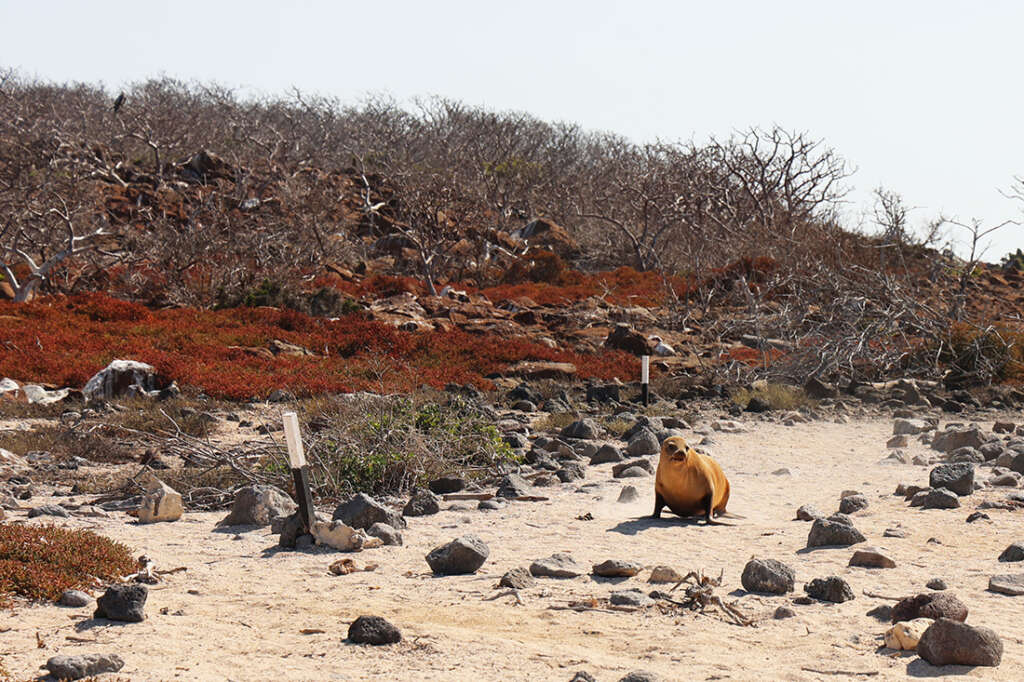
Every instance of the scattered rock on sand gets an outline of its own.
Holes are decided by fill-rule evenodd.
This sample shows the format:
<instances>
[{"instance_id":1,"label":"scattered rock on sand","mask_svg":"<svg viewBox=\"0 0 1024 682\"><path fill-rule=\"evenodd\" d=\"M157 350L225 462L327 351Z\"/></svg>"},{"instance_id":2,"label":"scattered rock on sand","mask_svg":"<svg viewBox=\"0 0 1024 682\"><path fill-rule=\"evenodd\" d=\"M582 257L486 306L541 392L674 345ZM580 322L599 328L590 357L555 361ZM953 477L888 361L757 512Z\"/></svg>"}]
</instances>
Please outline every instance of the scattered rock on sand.
<instances>
[{"instance_id":1,"label":"scattered rock on sand","mask_svg":"<svg viewBox=\"0 0 1024 682\"><path fill-rule=\"evenodd\" d=\"M645 426L637 432L628 442L626 450L627 454L633 457L639 457L656 454L661 449L656 435Z\"/></svg>"},{"instance_id":2,"label":"scattered rock on sand","mask_svg":"<svg viewBox=\"0 0 1024 682\"><path fill-rule=\"evenodd\" d=\"M957 463L942 464L932 469L929 476L929 486L934 489L944 488L961 496L971 495L974 491L974 465L968 462L961 462Z\"/></svg>"},{"instance_id":3,"label":"scattered rock on sand","mask_svg":"<svg viewBox=\"0 0 1024 682\"><path fill-rule=\"evenodd\" d=\"M624 456L621 450L616 446L609 444L605 444L600 447L590 459L590 464L594 465L619 462L623 461Z\"/></svg>"},{"instance_id":4,"label":"scattered rock on sand","mask_svg":"<svg viewBox=\"0 0 1024 682\"><path fill-rule=\"evenodd\" d=\"M652 673L645 671L632 671L620 679L618 682L660 682L660 678Z\"/></svg>"},{"instance_id":5,"label":"scattered rock on sand","mask_svg":"<svg viewBox=\"0 0 1024 682\"><path fill-rule=\"evenodd\" d=\"M793 609L787 606L780 606L774 611L773 618L776 620L780 620L795 617L796 613Z\"/></svg>"},{"instance_id":6,"label":"scattered rock on sand","mask_svg":"<svg viewBox=\"0 0 1024 682\"><path fill-rule=\"evenodd\" d=\"M624 485L616 501L620 503L632 503L640 499L639 493L635 487L631 485Z\"/></svg>"},{"instance_id":7,"label":"scattered rock on sand","mask_svg":"<svg viewBox=\"0 0 1024 682\"><path fill-rule=\"evenodd\" d=\"M515 589L524 589L532 586L536 584L536 580L527 569L521 567L517 567L506 572L501 578L498 586Z\"/></svg>"},{"instance_id":8,"label":"scattered rock on sand","mask_svg":"<svg viewBox=\"0 0 1024 682\"><path fill-rule=\"evenodd\" d=\"M583 440L592 440L596 439L600 436L601 428L593 419L585 418L573 422L564 428L560 434L562 438L569 438Z\"/></svg>"},{"instance_id":9,"label":"scattered rock on sand","mask_svg":"<svg viewBox=\"0 0 1024 682\"><path fill-rule=\"evenodd\" d=\"M496 493L497 497L513 498L530 495L532 486L526 479L517 474L506 474L500 481Z\"/></svg>"},{"instance_id":10,"label":"scattered rock on sand","mask_svg":"<svg viewBox=\"0 0 1024 682\"><path fill-rule=\"evenodd\" d=\"M386 507L364 493L359 493L338 506L332 516L333 520L338 520L355 529L366 529L378 522L387 524L397 529L406 528L406 522L399 513Z\"/></svg>"},{"instance_id":11,"label":"scattered rock on sand","mask_svg":"<svg viewBox=\"0 0 1024 682\"><path fill-rule=\"evenodd\" d=\"M845 514L851 514L866 509L869 505L867 497L862 494L855 494L843 497L840 501L839 512Z\"/></svg>"},{"instance_id":12,"label":"scattered rock on sand","mask_svg":"<svg viewBox=\"0 0 1024 682\"><path fill-rule=\"evenodd\" d=\"M92 597L86 593L79 590L65 590L58 601L58 604L62 606L77 608L86 606L93 601Z\"/></svg>"},{"instance_id":13,"label":"scattered rock on sand","mask_svg":"<svg viewBox=\"0 0 1024 682\"><path fill-rule=\"evenodd\" d=\"M834 603L842 603L854 599L855 597L851 588L847 582L842 578L838 576L829 576L827 577L814 579L805 585L804 589L808 596L821 601L826 601Z\"/></svg>"},{"instance_id":14,"label":"scattered rock on sand","mask_svg":"<svg viewBox=\"0 0 1024 682\"><path fill-rule=\"evenodd\" d=\"M654 603L650 597L639 589L634 588L632 589L612 592L610 596L610 603L613 605L626 606L647 606Z\"/></svg>"},{"instance_id":15,"label":"scattered rock on sand","mask_svg":"<svg viewBox=\"0 0 1024 682\"><path fill-rule=\"evenodd\" d=\"M988 590L994 592L1011 596L1020 596L1024 595L1024 574L1008 574L1004 575L996 575L991 577L989 583Z\"/></svg>"},{"instance_id":16,"label":"scattered rock on sand","mask_svg":"<svg viewBox=\"0 0 1024 682\"><path fill-rule=\"evenodd\" d=\"M287 517L296 511L297 505L288 495L276 487L268 485L253 485L242 488L236 493L231 512L216 525L221 526L234 526L249 525L261 527L271 525L276 518Z\"/></svg>"},{"instance_id":17,"label":"scattered rock on sand","mask_svg":"<svg viewBox=\"0 0 1024 682\"><path fill-rule=\"evenodd\" d=\"M917 653L927 662L937 666L946 665L999 666L1003 652L1003 645L999 636L989 628L973 626L959 621L942 618L933 623L921 636L917 646Z\"/></svg>"},{"instance_id":18,"label":"scattered rock on sand","mask_svg":"<svg viewBox=\"0 0 1024 682\"><path fill-rule=\"evenodd\" d=\"M826 515L812 505L803 505L796 511L796 519L803 521L813 521L820 518L825 518Z\"/></svg>"},{"instance_id":19,"label":"scattered rock on sand","mask_svg":"<svg viewBox=\"0 0 1024 682\"><path fill-rule=\"evenodd\" d=\"M944 488L930 490L926 493L921 493L923 496L920 506L924 509L951 509L960 507L959 498L956 493Z\"/></svg>"},{"instance_id":20,"label":"scattered rock on sand","mask_svg":"<svg viewBox=\"0 0 1024 682\"><path fill-rule=\"evenodd\" d=\"M45 667L53 678L61 680L75 680L118 671L124 667L124 662L117 654L101 654L95 653L72 656L53 656L47 662Z\"/></svg>"},{"instance_id":21,"label":"scattered rock on sand","mask_svg":"<svg viewBox=\"0 0 1024 682\"><path fill-rule=\"evenodd\" d=\"M470 574L476 572L484 563L489 555L489 548L478 536L467 534L434 549L426 555L426 561L434 573L440 575L449 575Z\"/></svg>"},{"instance_id":22,"label":"scattered rock on sand","mask_svg":"<svg viewBox=\"0 0 1024 682\"><path fill-rule=\"evenodd\" d=\"M932 624L933 620L926 618L919 618L914 620L899 622L890 627L884 634L884 642L886 647L898 650L915 650L922 635Z\"/></svg>"},{"instance_id":23,"label":"scattered rock on sand","mask_svg":"<svg viewBox=\"0 0 1024 682\"><path fill-rule=\"evenodd\" d=\"M569 554L561 553L555 553L549 557L534 561L530 566L530 572L532 576L539 577L573 578L582 574L582 569Z\"/></svg>"},{"instance_id":24,"label":"scattered rock on sand","mask_svg":"<svg viewBox=\"0 0 1024 682\"><path fill-rule=\"evenodd\" d=\"M445 476L434 480L427 485L430 491L438 495L450 494L458 492L464 489L466 485L464 480L460 477L456 476Z\"/></svg>"},{"instance_id":25,"label":"scattered rock on sand","mask_svg":"<svg viewBox=\"0 0 1024 682\"><path fill-rule=\"evenodd\" d=\"M849 524L830 519L817 518L813 523L808 537L807 546L812 547L839 546L849 546L863 542L867 540L861 532Z\"/></svg>"},{"instance_id":26,"label":"scattered rock on sand","mask_svg":"<svg viewBox=\"0 0 1024 682\"><path fill-rule=\"evenodd\" d=\"M793 591L796 575L794 570L782 562L772 559L759 559L755 558L746 563L741 576L742 587L749 592L776 594L783 594Z\"/></svg>"},{"instance_id":27,"label":"scattered rock on sand","mask_svg":"<svg viewBox=\"0 0 1024 682\"><path fill-rule=\"evenodd\" d=\"M896 562L890 557L877 548L871 547L862 547L857 549L851 557L848 565L852 567L877 568L896 568Z\"/></svg>"},{"instance_id":28,"label":"scattered rock on sand","mask_svg":"<svg viewBox=\"0 0 1024 682\"><path fill-rule=\"evenodd\" d=\"M954 595L947 592L933 592L929 593L922 593L899 601L893 608L892 623L912 620L923 617L933 619L946 618L959 621L965 621L968 614L967 606Z\"/></svg>"},{"instance_id":29,"label":"scattered rock on sand","mask_svg":"<svg viewBox=\"0 0 1024 682\"><path fill-rule=\"evenodd\" d=\"M601 563L594 565L592 569L594 575L605 577L631 577L636 575L642 570L642 566L636 563L623 560L613 559L609 559Z\"/></svg>"},{"instance_id":30,"label":"scattered rock on sand","mask_svg":"<svg viewBox=\"0 0 1024 682\"><path fill-rule=\"evenodd\" d=\"M653 568L648 579L648 583L662 584L669 583L677 583L683 580L683 575L671 567L663 565L658 565Z\"/></svg>"},{"instance_id":31,"label":"scattered rock on sand","mask_svg":"<svg viewBox=\"0 0 1024 682\"><path fill-rule=\"evenodd\" d=\"M359 617L351 623L348 632L348 638L352 643L362 644L381 645L397 643L402 639L399 629L382 617L378 616L364 616Z\"/></svg>"},{"instance_id":32,"label":"scattered rock on sand","mask_svg":"<svg viewBox=\"0 0 1024 682\"><path fill-rule=\"evenodd\" d=\"M624 472L632 468L640 468L645 472L644 475L649 475L654 473L653 466L648 459L639 458L615 464L612 468L612 473L614 478L619 478L624 477Z\"/></svg>"},{"instance_id":33,"label":"scattered rock on sand","mask_svg":"<svg viewBox=\"0 0 1024 682\"><path fill-rule=\"evenodd\" d=\"M1024 542L1017 542L1010 545L1002 552L998 558L999 562L1015 562L1024 561Z\"/></svg>"},{"instance_id":34,"label":"scattered rock on sand","mask_svg":"<svg viewBox=\"0 0 1024 682\"><path fill-rule=\"evenodd\" d=\"M399 546L403 545L403 538L401 532L389 525L384 523L378 522L369 527L366 531L369 536L378 538L382 541L384 545Z\"/></svg>"},{"instance_id":35,"label":"scattered rock on sand","mask_svg":"<svg viewBox=\"0 0 1024 682\"><path fill-rule=\"evenodd\" d=\"M411 517L432 515L440 512L440 498L431 491L422 489L415 492L403 509L402 516Z\"/></svg>"},{"instance_id":36,"label":"scattered rock on sand","mask_svg":"<svg viewBox=\"0 0 1024 682\"><path fill-rule=\"evenodd\" d=\"M942 591L948 589L948 585L943 579L939 578L932 578L927 582L925 586L929 589L938 591Z\"/></svg>"},{"instance_id":37,"label":"scattered rock on sand","mask_svg":"<svg viewBox=\"0 0 1024 682\"><path fill-rule=\"evenodd\" d=\"M42 516L52 516L64 518L68 518L69 514L68 510L57 504L48 504L35 507L29 510L28 514L28 518L34 518Z\"/></svg>"},{"instance_id":38,"label":"scattered rock on sand","mask_svg":"<svg viewBox=\"0 0 1024 682\"><path fill-rule=\"evenodd\" d=\"M148 588L143 585L113 585L107 589L105 593L97 599L97 607L92 617L127 622L141 622L145 619L144 606L148 596Z\"/></svg>"}]
</instances>

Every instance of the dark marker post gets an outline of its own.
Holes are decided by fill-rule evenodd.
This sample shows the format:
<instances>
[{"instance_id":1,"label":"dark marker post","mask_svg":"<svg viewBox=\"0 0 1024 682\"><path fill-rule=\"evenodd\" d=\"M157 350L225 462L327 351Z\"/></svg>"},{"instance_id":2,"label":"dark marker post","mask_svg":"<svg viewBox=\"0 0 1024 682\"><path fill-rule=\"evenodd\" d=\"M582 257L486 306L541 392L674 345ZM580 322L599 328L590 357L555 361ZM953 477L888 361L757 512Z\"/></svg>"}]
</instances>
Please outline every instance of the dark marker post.
<instances>
[{"instance_id":1,"label":"dark marker post","mask_svg":"<svg viewBox=\"0 0 1024 682\"><path fill-rule=\"evenodd\" d=\"M287 412L283 416L285 435L289 453L289 461L295 485L296 495L300 516L306 533L310 533L312 529L314 520L314 510L308 477L308 468L305 457L296 412Z\"/></svg>"},{"instance_id":2,"label":"dark marker post","mask_svg":"<svg viewBox=\"0 0 1024 682\"><path fill-rule=\"evenodd\" d=\"M641 391L642 401L645 407L649 405L649 375L650 355L643 355L641 358L641 370L642 374L641 381Z\"/></svg>"}]
</instances>

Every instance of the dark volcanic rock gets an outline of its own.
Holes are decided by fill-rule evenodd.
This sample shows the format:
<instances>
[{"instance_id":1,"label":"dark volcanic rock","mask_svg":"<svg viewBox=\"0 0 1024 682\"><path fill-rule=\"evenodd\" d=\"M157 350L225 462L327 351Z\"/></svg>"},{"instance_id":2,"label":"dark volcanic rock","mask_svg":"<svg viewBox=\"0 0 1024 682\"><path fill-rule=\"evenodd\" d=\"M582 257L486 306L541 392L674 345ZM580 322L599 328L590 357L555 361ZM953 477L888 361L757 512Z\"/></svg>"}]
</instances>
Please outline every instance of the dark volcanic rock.
<instances>
[{"instance_id":1,"label":"dark volcanic rock","mask_svg":"<svg viewBox=\"0 0 1024 682\"><path fill-rule=\"evenodd\" d=\"M563 553L555 553L552 556L532 562L529 569L532 576L538 577L572 578L581 575L583 571L573 558L567 554Z\"/></svg>"},{"instance_id":2,"label":"dark volcanic rock","mask_svg":"<svg viewBox=\"0 0 1024 682\"><path fill-rule=\"evenodd\" d=\"M499 586L509 588L518 589L522 589L530 587L536 584L536 580L527 569L519 567L507 571L499 581Z\"/></svg>"},{"instance_id":3,"label":"dark volcanic rock","mask_svg":"<svg viewBox=\"0 0 1024 682\"><path fill-rule=\"evenodd\" d=\"M610 559L598 564L594 565L592 570L595 575L603 577L631 577L636 575L642 570L642 566L636 563L622 560Z\"/></svg>"},{"instance_id":4,"label":"dark volcanic rock","mask_svg":"<svg viewBox=\"0 0 1024 682\"><path fill-rule=\"evenodd\" d=\"M998 558L999 562L1015 562L1024 561L1024 542L1018 542L1010 545L1002 552Z\"/></svg>"},{"instance_id":5,"label":"dark volcanic rock","mask_svg":"<svg viewBox=\"0 0 1024 682\"><path fill-rule=\"evenodd\" d=\"M369 527L366 531L369 536L380 538L383 541L384 545L399 546L403 545L403 538L401 532L389 525L385 523L378 522Z\"/></svg>"},{"instance_id":6,"label":"dark volcanic rock","mask_svg":"<svg viewBox=\"0 0 1024 682\"><path fill-rule=\"evenodd\" d=\"M574 422L565 427L560 433L561 437L584 440L593 440L599 437L600 433L600 426L592 419L586 418Z\"/></svg>"},{"instance_id":7,"label":"dark volcanic rock","mask_svg":"<svg viewBox=\"0 0 1024 682\"><path fill-rule=\"evenodd\" d=\"M240 489L235 496L231 512L217 524L221 526L250 525L263 527L272 524L275 519L288 516L296 511L297 506L290 496L274 486L266 485L252 485Z\"/></svg>"},{"instance_id":8,"label":"dark volcanic rock","mask_svg":"<svg viewBox=\"0 0 1024 682\"><path fill-rule=\"evenodd\" d=\"M507 474L500 480L496 494L497 497L513 498L531 494L531 485L526 479L517 474Z\"/></svg>"},{"instance_id":9,"label":"dark volcanic rock","mask_svg":"<svg viewBox=\"0 0 1024 682\"><path fill-rule=\"evenodd\" d=\"M818 518L813 523L808 538L807 547L839 546L850 546L867 540L863 534L851 525L828 519Z\"/></svg>"},{"instance_id":10,"label":"dark volcanic rock","mask_svg":"<svg viewBox=\"0 0 1024 682\"><path fill-rule=\"evenodd\" d=\"M862 494L844 496L840 501L839 512L845 514L851 514L867 508L869 504L867 497Z\"/></svg>"},{"instance_id":11,"label":"dark volcanic rock","mask_svg":"<svg viewBox=\"0 0 1024 682\"><path fill-rule=\"evenodd\" d=\"M741 576L741 582L745 590L752 592L775 594L784 594L793 590L796 575L793 569L781 562L773 559L755 559L750 560L745 566Z\"/></svg>"},{"instance_id":12,"label":"dark volcanic rock","mask_svg":"<svg viewBox=\"0 0 1024 682\"><path fill-rule=\"evenodd\" d=\"M923 498L921 506L925 509L949 509L958 508L960 504L957 494L947 489L942 488L928 491Z\"/></svg>"},{"instance_id":13,"label":"dark volcanic rock","mask_svg":"<svg viewBox=\"0 0 1024 682\"><path fill-rule=\"evenodd\" d=\"M974 464L967 462L944 464L937 466L930 472L929 481L930 487L934 489L943 488L950 490L960 496L964 496L972 494L974 490Z\"/></svg>"},{"instance_id":14,"label":"dark volcanic rock","mask_svg":"<svg viewBox=\"0 0 1024 682\"><path fill-rule=\"evenodd\" d=\"M436 495L428 490L418 490L412 496L403 509L403 516L424 516L436 514L440 511L440 498Z\"/></svg>"},{"instance_id":15,"label":"dark volcanic rock","mask_svg":"<svg viewBox=\"0 0 1024 682\"><path fill-rule=\"evenodd\" d=\"M430 491L438 495L450 494L458 492L462 490L466 487L466 483L461 477L455 476L445 476L434 480L427 485Z\"/></svg>"},{"instance_id":16,"label":"dark volcanic rock","mask_svg":"<svg viewBox=\"0 0 1024 682\"><path fill-rule=\"evenodd\" d=\"M863 547L856 550L851 557L848 565L852 567L879 568L895 568L896 564L893 559L876 548L870 547Z\"/></svg>"},{"instance_id":17,"label":"dark volcanic rock","mask_svg":"<svg viewBox=\"0 0 1024 682\"><path fill-rule=\"evenodd\" d=\"M946 592L933 592L931 593L923 593L903 599L893 607L892 623L907 621L922 617L935 619L944 618L960 621L965 621L968 614L968 607L954 595Z\"/></svg>"},{"instance_id":18,"label":"dark volcanic rock","mask_svg":"<svg viewBox=\"0 0 1024 682\"><path fill-rule=\"evenodd\" d=\"M796 511L796 519L803 521L813 521L820 518L826 518L825 514L813 506L804 504Z\"/></svg>"},{"instance_id":19,"label":"dark volcanic rock","mask_svg":"<svg viewBox=\"0 0 1024 682\"><path fill-rule=\"evenodd\" d=\"M104 594L97 599L97 606L93 617L126 622L141 622L145 619L144 606L148 596L148 588L143 585L115 585L108 588Z\"/></svg>"},{"instance_id":20,"label":"dark volcanic rock","mask_svg":"<svg viewBox=\"0 0 1024 682\"><path fill-rule=\"evenodd\" d=\"M348 638L352 643L363 644L380 645L398 643L402 638L399 629L380 616L364 616L359 617L351 623L348 632Z\"/></svg>"},{"instance_id":21,"label":"dark volcanic rock","mask_svg":"<svg viewBox=\"0 0 1024 682\"><path fill-rule=\"evenodd\" d=\"M996 666L1000 664L1003 651L1003 645L998 635L989 628L972 626L959 621L942 618L933 623L922 635L917 646L917 653L927 662L937 666L947 665Z\"/></svg>"},{"instance_id":22,"label":"dark volcanic rock","mask_svg":"<svg viewBox=\"0 0 1024 682\"><path fill-rule=\"evenodd\" d=\"M468 534L455 539L445 545L436 548L426 555L426 561L434 573L440 575L453 575L474 573L483 565L489 555L489 548L480 538L474 535Z\"/></svg>"},{"instance_id":23,"label":"dark volcanic rock","mask_svg":"<svg viewBox=\"0 0 1024 682\"><path fill-rule=\"evenodd\" d=\"M838 576L830 576L823 579L819 578L812 581L804 586L805 592L811 597L818 600L836 603L842 603L854 599L855 597L852 590L847 582L842 578Z\"/></svg>"},{"instance_id":24,"label":"dark volcanic rock","mask_svg":"<svg viewBox=\"0 0 1024 682\"><path fill-rule=\"evenodd\" d=\"M28 518L35 518L41 516L54 516L64 518L69 518L69 512L62 506L55 504L48 504L32 508L28 513Z\"/></svg>"},{"instance_id":25,"label":"dark volcanic rock","mask_svg":"<svg viewBox=\"0 0 1024 682\"><path fill-rule=\"evenodd\" d=\"M399 513L386 507L364 493L359 493L346 502L339 505L335 510L332 516L333 520L338 520L355 529L366 529L378 522L387 524L398 529L406 528L406 522Z\"/></svg>"},{"instance_id":26,"label":"dark volcanic rock","mask_svg":"<svg viewBox=\"0 0 1024 682\"><path fill-rule=\"evenodd\" d=\"M1024 595L1024 574L1010 574L1008 575L997 575L990 578L988 589L990 591L1011 596L1020 596Z\"/></svg>"},{"instance_id":27,"label":"dark volcanic rock","mask_svg":"<svg viewBox=\"0 0 1024 682\"><path fill-rule=\"evenodd\" d=\"M650 461L642 458L639 458L615 464L612 468L612 473L614 478L618 478L622 477L622 473L628 469L635 467L639 467L649 474L654 474L654 468Z\"/></svg>"},{"instance_id":28,"label":"dark volcanic rock","mask_svg":"<svg viewBox=\"0 0 1024 682\"><path fill-rule=\"evenodd\" d=\"M600 447L590 460L591 465L620 462L624 459L622 451L618 448L609 444L605 444Z\"/></svg>"},{"instance_id":29,"label":"dark volcanic rock","mask_svg":"<svg viewBox=\"0 0 1024 682\"><path fill-rule=\"evenodd\" d=\"M566 462L561 469L557 470L555 474L561 482L568 482L585 478L585 471L583 465L577 462Z\"/></svg>"},{"instance_id":30,"label":"dark volcanic rock","mask_svg":"<svg viewBox=\"0 0 1024 682\"><path fill-rule=\"evenodd\" d=\"M58 605L76 608L85 606L92 602L92 597L86 593L78 590L65 590L58 601Z\"/></svg>"}]
</instances>

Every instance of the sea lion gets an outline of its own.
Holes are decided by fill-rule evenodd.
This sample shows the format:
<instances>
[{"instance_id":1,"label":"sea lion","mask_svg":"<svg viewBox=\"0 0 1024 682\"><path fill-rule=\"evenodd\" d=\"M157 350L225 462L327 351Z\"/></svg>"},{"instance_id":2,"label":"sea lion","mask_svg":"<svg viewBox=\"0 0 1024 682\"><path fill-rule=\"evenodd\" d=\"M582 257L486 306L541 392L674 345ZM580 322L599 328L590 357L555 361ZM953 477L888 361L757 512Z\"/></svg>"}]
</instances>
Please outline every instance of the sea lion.
<instances>
[{"instance_id":1,"label":"sea lion","mask_svg":"<svg viewBox=\"0 0 1024 682\"><path fill-rule=\"evenodd\" d=\"M681 436L667 438L662 445L655 481L655 504L652 518L660 518L662 507L667 506L680 517L704 514L708 524L716 523L714 515L725 515L730 493L729 483L720 466L711 457L701 454L690 448Z\"/></svg>"}]
</instances>

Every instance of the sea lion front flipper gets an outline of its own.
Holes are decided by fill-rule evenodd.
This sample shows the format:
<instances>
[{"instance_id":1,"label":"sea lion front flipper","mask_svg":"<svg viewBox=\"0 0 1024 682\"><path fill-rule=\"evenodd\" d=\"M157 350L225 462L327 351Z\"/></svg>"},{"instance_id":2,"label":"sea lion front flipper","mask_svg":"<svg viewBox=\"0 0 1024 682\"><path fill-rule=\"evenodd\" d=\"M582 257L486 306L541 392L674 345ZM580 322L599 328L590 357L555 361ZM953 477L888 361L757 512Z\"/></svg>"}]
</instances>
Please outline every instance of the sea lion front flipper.
<instances>
[{"instance_id":1,"label":"sea lion front flipper","mask_svg":"<svg viewBox=\"0 0 1024 682\"><path fill-rule=\"evenodd\" d=\"M662 495L656 491L655 494L655 504L653 513L651 517L655 519L660 519L661 510L666 504L666 503Z\"/></svg>"},{"instance_id":2,"label":"sea lion front flipper","mask_svg":"<svg viewBox=\"0 0 1024 682\"><path fill-rule=\"evenodd\" d=\"M710 525L715 523L713 507L714 503L714 489L712 485L710 492L702 501L702 506L706 507L706 522Z\"/></svg>"}]
</instances>

